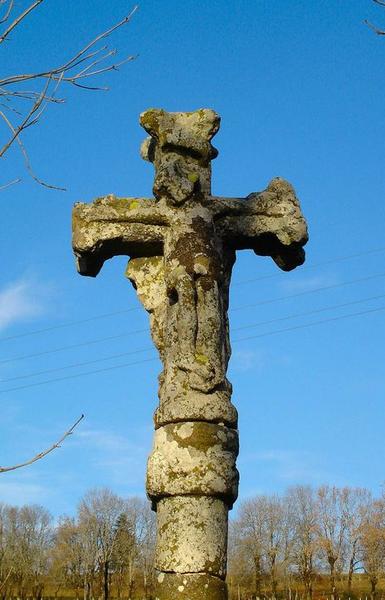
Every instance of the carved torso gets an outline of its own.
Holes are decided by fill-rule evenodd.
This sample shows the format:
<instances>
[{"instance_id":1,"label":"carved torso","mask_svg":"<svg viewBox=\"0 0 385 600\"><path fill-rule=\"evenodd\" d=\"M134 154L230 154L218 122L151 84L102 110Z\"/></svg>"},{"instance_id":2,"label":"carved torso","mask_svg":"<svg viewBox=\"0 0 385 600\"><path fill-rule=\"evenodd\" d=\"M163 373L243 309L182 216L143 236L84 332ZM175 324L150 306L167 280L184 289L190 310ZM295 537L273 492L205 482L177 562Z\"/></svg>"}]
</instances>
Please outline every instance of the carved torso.
<instances>
[{"instance_id":1,"label":"carved torso","mask_svg":"<svg viewBox=\"0 0 385 600\"><path fill-rule=\"evenodd\" d=\"M164 239L164 253L165 271L168 285L171 285L181 270L193 279L204 276L221 283L223 276L222 251L222 240L217 236L211 210L199 203L190 201L187 205L175 209L171 226Z\"/></svg>"}]
</instances>

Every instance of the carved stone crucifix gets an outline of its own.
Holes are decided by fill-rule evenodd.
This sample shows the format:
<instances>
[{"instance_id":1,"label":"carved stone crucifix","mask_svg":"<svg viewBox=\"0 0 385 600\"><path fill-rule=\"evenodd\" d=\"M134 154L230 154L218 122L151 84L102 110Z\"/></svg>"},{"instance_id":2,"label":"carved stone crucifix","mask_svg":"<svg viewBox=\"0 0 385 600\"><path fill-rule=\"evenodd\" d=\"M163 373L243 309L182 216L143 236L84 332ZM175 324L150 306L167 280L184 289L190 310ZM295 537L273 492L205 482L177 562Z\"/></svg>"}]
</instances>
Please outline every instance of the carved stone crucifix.
<instances>
[{"instance_id":1,"label":"carved stone crucifix","mask_svg":"<svg viewBox=\"0 0 385 600\"><path fill-rule=\"evenodd\" d=\"M238 451L237 412L230 400L232 389L225 375L230 354L228 317L229 283L237 249L252 249L256 254L271 257L282 270L290 270L303 263L307 233L306 224L292 186L281 178L273 179L265 191L251 194L244 199L211 196L211 160L218 155L210 141L219 128L220 118L213 110L204 109L187 113L170 113L152 108L141 115L140 123L151 136L142 144L141 155L155 165L155 177L153 189L155 199L103 197L90 204L76 204L73 213L73 246L80 275L96 276L107 259L117 255L130 255L126 274L136 288L139 298L150 315L151 332L164 367L159 379L159 406L155 413L155 439L147 470L147 492L157 513L157 540L155 557L156 581L156 598L163 600L224 600L227 596L225 580L226 571L228 511L236 500L239 478L235 463Z\"/></svg>"}]
</instances>

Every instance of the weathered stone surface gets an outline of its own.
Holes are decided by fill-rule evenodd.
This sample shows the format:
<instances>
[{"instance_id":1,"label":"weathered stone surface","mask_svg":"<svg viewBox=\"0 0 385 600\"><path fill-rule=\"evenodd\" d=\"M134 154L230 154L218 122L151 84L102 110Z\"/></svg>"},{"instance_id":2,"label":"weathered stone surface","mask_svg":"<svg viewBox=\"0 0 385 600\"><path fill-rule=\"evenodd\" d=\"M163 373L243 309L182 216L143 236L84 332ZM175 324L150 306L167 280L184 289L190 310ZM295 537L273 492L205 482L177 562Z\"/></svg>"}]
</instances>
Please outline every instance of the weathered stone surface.
<instances>
[{"instance_id":1,"label":"weathered stone surface","mask_svg":"<svg viewBox=\"0 0 385 600\"><path fill-rule=\"evenodd\" d=\"M158 572L155 578L155 600L227 600L227 588L225 582L221 579L217 577L205 574L194 574L190 573L184 574Z\"/></svg>"},{"instance_id":2,"label":"weathered stone surface","mask_svg":"<svg viewBox=\"0 0 385 600\"><path fill-rule=\"evenodd\" d=\"M235 465L235 461L238 454L238 432L225 426L199 421L166 425L156 430L153 450L148 461L147 476L147 492L150 498L154 500L170 495L206 495L222 497L231 508L237 496L239 475Z\"/></svg>"},{"instance_id":3,"label":"weathered stone surface","mask_svg":"<svg viewBox=\"0 0 385 600\"><path fill-rule=\"evenodd\" d=\"M173 393L168 393L167 390L160 394L160 404L155 412L154 419L156 428L160 427L169 423L173 423L183 421L203 421L215 423L222 423L232 428L237 428L238 418L237 410L230 400L231 394L231 386L226 380L223 385L211 392L206 394L196 390L191 390L187 384L187 379L186 375L183 376L179 386L175 385L178 376L176 375L174 383L174 388Z\"/></svg>"},{"instance_id":4,"label":"weathered stone surface","mask_svg":"<svg viewBox=\"0 0 385 600\"><path fill-rule=\"evenodd\" d=\"M155 568L161 571L167 571L181 573L196 573L203 572L224 578L226 573L227 526L228 510L224 502L218 499L204 496L195 496L185 497L177 497L163 498L157 504L157 540L155 558Z\"/></svg>"},{"instance_id":5,"label":"weathered stone surface","mask_svg":"<svg viewBox=\"0 0 385 600\"><path fill-rule=\"evenodd\" d=\"M151 136L142 147L142 157L154 163L156 174L153 191L156 197L167 197L174 203L179 203L184 201L195 192L200 191L208 195L211 191L211 174L210 161L218 155L217 150L211 145L210 141L220 127L220 117L215 111L208 109L202 109L192 112L169 113L163 110L151 109L141 114L140 119L141 124Z\"/></svg>"},{"instance_id":6,"label":"weathered stone surface","mask_svg":"<svg viewBox=\"0 0 385 600\"><path fill-rule=\"evenodd\" d=\"M158 515L158 537L155 562L159 571L157 598L161 600L226 600L225 583L220 580L225 577L228 509L237 496L238 474L234 464L238 452L237 413L230 400L232 387L225 376L231 352L229 338L228 310L230 279L237 249L252 249L256 254L270 256L283 271L293 269L304 261L303 247L307 240L307 227L292 185L280 178L273 179L265 191L253 193L243 199L211 196L211 160L218 155L210 141L219 128L220 118L214 111L206 109L185 113L171 113L152 108L141 115L141 124L151 136L142 144L141 155L155 165L155 176L153 188L154 198L117 198L113 195L97 199L92 205L76 204L73 213L73 245L79 272L84 275L96 276L105 260L117 255L130 256L126 274L137 290L138 296L150 316L151 333L163 364L163 371L159 378L159 406L154 415L156 431L154 447L148 463L147 489Z\"/></svg>"},{"instance_id":7,"label":"weathered stone surface","mask_svg":"<svg viewBox=\"0 0 385 600\"><path fill-rule=\"evenodd\" d=\"M163 258L160 256L138 258L129 260L126 270L126 276L132 283L137 291L138 296L144 307L149 312L150 318L150 325L152 338L163 361L166 358L164 350L164 327L166 319L167 303L166 285L165 284Z\"/></svg>"},{"instance_id":8,"label":"weathered stone surface","mask_svg":"<svg viewBox=\"0 0 385 600\"><path fill-rule=\"evenodd\" d=\"M293 188L287 180L277 177L271 181L265 191L251 194L244 200L226 200L227 204L232 204L232 210L225 214L220 214L216 224L218 231L228 243L234 242L238 248L252 248L256 254L271 256L278 266L285 271L291 270L304 262L305 256L303 248L304 242L307 238L307 226L301 212L300 205ZM223 201L220 197L218 201L219 206ZM238 215L235 207L239 205Z\"/></svg>"}]
</instances>

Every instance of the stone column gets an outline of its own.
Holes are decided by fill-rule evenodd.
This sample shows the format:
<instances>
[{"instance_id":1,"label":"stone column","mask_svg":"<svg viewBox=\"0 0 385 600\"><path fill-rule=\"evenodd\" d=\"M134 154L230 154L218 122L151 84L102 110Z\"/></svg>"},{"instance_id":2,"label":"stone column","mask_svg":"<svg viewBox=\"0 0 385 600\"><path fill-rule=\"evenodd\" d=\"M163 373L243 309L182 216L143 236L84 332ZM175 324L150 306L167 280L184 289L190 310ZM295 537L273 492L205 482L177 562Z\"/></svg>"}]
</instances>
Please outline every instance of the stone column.
<instances>
[{"instance_id":1,"label":"stone column","mask_svg":"<svg viewBox=\"0 0 385 600\"><path fill-rule=\"evenodd\" d=\"M126 274L136 287L140 300L149 313L152 335L166 368L160 376L159 405L154 415L155 433L153 449L148 461L147 480L147 493L157 514L157 539L155 556L156 584L156 598L163 600L178 598L182 600L225 600L227 596L226 578L228 513L237 497L239 475L235 465L238 449L237 412L231 401L231 384L226 380L209 393L193 389L189 383L189 375L168 361L170 351L164 348L164 337L163 333L166 301L166 291L163 274L163 261L160 256L151 259L130 259ZM223 340L227 360L230 353L226 321L226 333ZM228 285L223 285L222 292L224 304L227 310Z\"/></svg>"},{"instance_id":2,"label":"stone column","mask_svg":"<svg viewBox=\"0 0 385 600\"><path fill-rule=\"evenodd\" d=\"M180 397L175 404L161 401L155 416L156 430L153 450L148 462L147 483L147 492L157 512L157 539L155 567L158 572L156 596L161 600L169 600L176 598L195 600L201 599L220 600L227 598L226 585L224 581L226 575L228 512L237 496L238 474L235 465L238 449L237 415L235 409L230 403L230 393L225 391L202 395L197 392L187 391L180 407Z\"/></svg>"}]
</instances>

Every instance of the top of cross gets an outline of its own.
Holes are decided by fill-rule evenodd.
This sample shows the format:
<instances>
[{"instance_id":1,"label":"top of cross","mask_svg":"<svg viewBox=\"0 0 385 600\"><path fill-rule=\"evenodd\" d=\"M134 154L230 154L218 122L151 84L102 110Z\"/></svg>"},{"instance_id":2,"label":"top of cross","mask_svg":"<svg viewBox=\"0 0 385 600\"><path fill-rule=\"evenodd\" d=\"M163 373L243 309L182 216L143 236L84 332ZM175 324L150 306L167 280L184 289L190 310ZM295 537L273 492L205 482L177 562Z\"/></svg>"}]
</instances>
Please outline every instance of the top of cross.
<instances>
[{"instance_id":1,"label":"top of cross","mask_svg":"<svg viewBox=\"0 0 385 600\"><path fill-rule=\"evenodd\" d=\"M210 109L202 109L192 112L167 112L162 109L150 109L140 114L140 124L151 136L146 145L142 157L153 162L155 146L156 144L162 151L173 150L183 152L187 151L199 159L207 162L216 157L219 152L209 143L220 127L220 117L216 112Z\"/></svg>"},{"instance_id":2,"label":"top of cross","mask_svg":"<svg viewBox=\"0 0 385 600\"><path fill-rule=\"evenodd\" d=\"M186 239L199 237L203 231L198 225L197 219L205 223L205 243L209 243L209 230L228 247L234 250L250 248L257 254L272 257L281 269L290 270L304 262L303 246L307 243L307 227L293 188L288 182L280 178L273 179L266 190L249 194L246 198L226 198L211 196L211 160L218 154L210 141L219 128L220 118L213 110L203 109L193 112L181 112L169 113L160 109L151 109L141 114L140 121L150 136L142 146L141 155L155 165L155 176L153 190L155 199L137 198L117 198L112 195L97 199L93 204L76 204L73 214L73 244L80 274L96 276L105 260L119 254L128 255L132 257L164 255L165 243L179 236L182 227Z\"/></svg>"}]
</instances>

